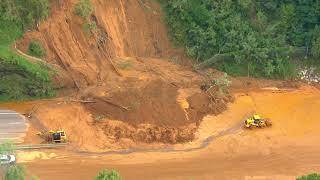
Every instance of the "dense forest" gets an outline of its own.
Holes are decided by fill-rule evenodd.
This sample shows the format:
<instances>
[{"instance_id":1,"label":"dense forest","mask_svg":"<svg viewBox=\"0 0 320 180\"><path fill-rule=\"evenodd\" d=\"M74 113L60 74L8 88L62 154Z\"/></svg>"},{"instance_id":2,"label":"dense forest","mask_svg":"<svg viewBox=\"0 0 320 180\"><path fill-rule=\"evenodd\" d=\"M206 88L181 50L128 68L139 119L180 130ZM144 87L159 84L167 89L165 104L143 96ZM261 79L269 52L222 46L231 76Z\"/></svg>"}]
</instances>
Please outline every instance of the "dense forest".
<instances>
[{"instance_id":1,"label":"dense forest","mask_svg":"<svg viewBox=\"0 0 320 180\"><path fill-rule=\"evenodd\" d=\"M10 46L17 39L21 37L25 31L36 28L39 23L49 15L49 4L48 0L0 0L0 101L35 98L36 97L45 97L53 95L53 91L51 86L48 68L43 65L30 63L29 61L18 55L15 52ZM33 52L37 50L34 42L32 47Z\"/></svg>"},{"instance_id":2,"label":"dense forest","mask_svg":"<svg viewBox=\"0 0 320 180\"><path fill-rule=\"evenodd\" d=\"M163 0L162 2L166 16L166 20L172 37L176 45L184 47L189 55L203 63L200 65L213 65L230 74L239 75L251 74L257 77L284 78L290 78L294 77L296 68L292 60L295 57L311 58L315 59L320 57L320 0L208 0Z\"/></svg>"}]
</instances>

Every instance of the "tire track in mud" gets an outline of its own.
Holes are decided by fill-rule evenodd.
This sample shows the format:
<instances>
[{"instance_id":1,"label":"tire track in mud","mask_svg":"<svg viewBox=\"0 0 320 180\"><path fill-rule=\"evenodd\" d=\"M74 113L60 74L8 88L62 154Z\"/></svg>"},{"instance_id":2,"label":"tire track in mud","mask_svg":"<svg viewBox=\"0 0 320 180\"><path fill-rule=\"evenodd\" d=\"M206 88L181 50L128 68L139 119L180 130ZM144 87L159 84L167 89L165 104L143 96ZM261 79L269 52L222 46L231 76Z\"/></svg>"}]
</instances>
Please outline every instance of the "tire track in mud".
<instances>
[{"instance_id":1,"label":"tire track in mud","mask_svg":"<svg viewBox=\"0 0 320 180\"><path fill-rule=\"evenodd\" d=\"M236 134L237 133L241 131L242 127L242 122L238 123L232 127L221 131L214 135L212 135L204 139L198 147L194 147L185 149L174 149L174 147L160 148L154 149L156 148L144 149L135 148L127 149L110 151L102 152L95 152L81 151L77 152L81 154L92 155L124 155L138 153L152 153L156 152L161 153L180 152L190 152L199 150L207 148L212 142L218 138L228 135Z\"/></svg>"}]
</instances>

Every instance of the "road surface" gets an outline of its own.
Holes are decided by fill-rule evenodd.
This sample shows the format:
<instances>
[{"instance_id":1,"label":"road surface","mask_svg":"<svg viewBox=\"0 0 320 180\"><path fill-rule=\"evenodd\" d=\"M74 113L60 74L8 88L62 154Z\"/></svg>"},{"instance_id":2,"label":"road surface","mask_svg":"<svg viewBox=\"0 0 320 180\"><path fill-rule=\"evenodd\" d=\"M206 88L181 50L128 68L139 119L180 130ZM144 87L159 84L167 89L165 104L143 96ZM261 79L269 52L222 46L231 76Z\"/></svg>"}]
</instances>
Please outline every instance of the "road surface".
<instances>
[{"instance_id":1,"label":"road surface","mask_svg":"<svg viewBox=\"0 0 320 180\"><path fill-rule=\"evenodd\" d=\"M20 114L14 111L0 109L0 143L9 142L17 143L22 142L28 128L28 124L25 118Z\"/></svg>"},{"instance_id":2,"label":"road surface","mask_svg":"<svg viewBox=\"0 0 320 180\"><path fill-rule=\"evenodd\" d=\"M289 180L294 180L296 176L320 171L320 143L320 125L319 121L320 113L320 89L306 87L295 91L278 93L270 92L253 92L249 95L238 95L235 102L229 106L228 110L220 115L205 117L199 128L199 137L209 137L232 127L243 120L243 116L249 112L258 112L273 121L272 128L234 131L219 136L209 143L207 147L195 151L163 152L140 152L129 154L92 154L67 152L63 150L47 150L48 154L55 153L56 157L49 159L37 159L25 163L28 170L41 179L52 180L57 179L62 180L77 179L81 180L92 179L101 169L116 169L126 180L145 179L177 179L186 180L190 179L213 180Z\"/></svg>"}]
</instances>

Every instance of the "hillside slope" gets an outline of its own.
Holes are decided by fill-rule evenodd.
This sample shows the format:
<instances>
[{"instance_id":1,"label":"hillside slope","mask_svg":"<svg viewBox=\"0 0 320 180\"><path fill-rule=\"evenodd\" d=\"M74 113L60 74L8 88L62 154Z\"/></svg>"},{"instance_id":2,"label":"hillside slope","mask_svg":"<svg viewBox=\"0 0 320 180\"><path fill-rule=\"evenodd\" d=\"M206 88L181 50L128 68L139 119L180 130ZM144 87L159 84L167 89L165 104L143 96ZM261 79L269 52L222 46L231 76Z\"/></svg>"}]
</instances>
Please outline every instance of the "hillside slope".
<instances>
[{"instance_id":1,"label":"hillside slope","mask_svg":"<svg viewBox=\"0 0 320 180\"><path fill-rule=\"evenodd\" d=\"M172 48L164 25L161 21L160 5L155 2L149 1L131 0L127 1L119 0L106 1L100 0L93 0L94 12L89 18L97 24L97 32L87 32L83 27L84 19L73 14L73 8L77 0L57 2L51 4L51 15L46 22L42 23L37 31L29 32L17 44L18 49L25 52L29 43L35 39L42 43L47 52L46 62L54 65L57 71L57 75L54 80L58 89L71 89L71 93L66 97L59 98L54 101L36 104L37 110L30 121L34 123L34 129L44 128L49 129L64 128L68 134L70 142L81 149L93 151L101 151L112 148L138 147L142 144L159 143L165 144L182 143L192 141L195 137L195 132L203 117L209 113L217 114L226 109L226 103L231 99L219 93L215 87L210 95L199 89L205 78L187 68L171 62L175 58L186 61L178 50ZM34 131L30 131L26 142L39 143Z\"/></svg>"},{"instance_id":2,"label":"hillside slope","mask_svg":"<svg viewBox=\"0 0 320 180\"><path fill-rule=\"evenodd\" d=\"M67 71L70 76L75 82L75 84L68 84L83 87L88 85L92 85L109 77L114 73L108 60L118 57L157 57L164 56L170 48L170 43L167 36L165 28L160 20L160 14L159 5L154 3L142 3L142 1L133 0L127 1L118 0L108 1L96 0L92 2L95 8L94 14L90 18L94 20L99 28L99 32L92 35L84 30L83 25L83 19L73 14L73 7L77 1L72 0L63 2L55 1L51 4L51 15L48 20L40 26L39 31L26 33L24 39L18 43L19 49L26 51L28 45L32 39L39 39L44 46L47 52L47 60L51 63L59 65L65 71Z\"/></svg>"}]
</instances>

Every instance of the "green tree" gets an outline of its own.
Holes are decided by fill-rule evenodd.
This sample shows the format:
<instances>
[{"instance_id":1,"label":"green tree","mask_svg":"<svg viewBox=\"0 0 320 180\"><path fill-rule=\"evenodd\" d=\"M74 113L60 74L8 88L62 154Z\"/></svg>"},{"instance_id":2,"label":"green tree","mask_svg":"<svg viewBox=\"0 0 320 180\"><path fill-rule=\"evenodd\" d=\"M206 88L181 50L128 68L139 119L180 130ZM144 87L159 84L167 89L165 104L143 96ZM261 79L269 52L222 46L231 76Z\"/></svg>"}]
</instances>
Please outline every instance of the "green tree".
<instances>
[{"instance_id":1,"label":"green tree","mask_svg":"<svg viewBox=\"0 0 320 180\"><path fill-rule=\"evenodd\" d=\"M252 74L270 77L281 76L280 68L287 60L287 48L284 35L277 33L277 25L269 23L267 13L261 9L253 9L255 2L250 0L242 1L218 0L217 1L209 0L170 0L163 3L164 9L167 14L166 19L169 26L170 33L177 45L186 47L187 54L207 64L213 64L218 63L217 58L221 60L226 59L230 59L235 64L244 64L249 67ZM215 63L208 62L213 60ZM226 58L221 58L223 56Z\"/></svg>"},{"instance_id":2,"label":"green tree","mask_svg":"<svg viewBox=\"0 0 320 180\"><path fill-rule=\"evenodd\" d=\"M15 20L19 19L19 15L18 8L16 5L15 1L11 0L0 0L0 18L6 20Z\"/></svg>"},{"instance_id":3,"label":"green tree","mask_svg":"<svg viewBox=\"0 0 320 180\"><path fill-rule=\"evenodd\" d=\"M316 26L313 32L313 37L312 44L311 53L314 57L319 58L320 58L320 27L318 26Z\"/></svg>"},{"instance_id":4,"label":"green tree","mask_svg":"<svg viewBox=\"0 0 320 180\"><path fill-rule=\"evenodd\" d=\"M112 170L113 171L103 170L101 171L100 171L98 175L95 178L95 180L121 180L121 178L120 174L116 171Z\"/></svg>"},{"instance_id":5,"label":"green tree","mask_svg":"<svg viewBox=\"0 0 320 180\"><path fill-rule=\"evenodd\" d=\"M22 24L24 29L29 27L38 26L41 21L42 20L48 17L49 13L49 1L47 0L22 0L24 1L18 0L0 0L0 17L1 19L13 21L18 22Z\"/></svg>"},{"instance_id":6,"label":"green tree","mask_svg":"<svg viewBox=\"0 0 320 180\"><path fill-rule=\"evenodd\" d=\"M79 0L79 2L75 5L74 9L74 13L79 16L84 17L88 17L93 12L93 8L91 3L90 0Z\"/></svg>"}]
</instances>

